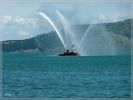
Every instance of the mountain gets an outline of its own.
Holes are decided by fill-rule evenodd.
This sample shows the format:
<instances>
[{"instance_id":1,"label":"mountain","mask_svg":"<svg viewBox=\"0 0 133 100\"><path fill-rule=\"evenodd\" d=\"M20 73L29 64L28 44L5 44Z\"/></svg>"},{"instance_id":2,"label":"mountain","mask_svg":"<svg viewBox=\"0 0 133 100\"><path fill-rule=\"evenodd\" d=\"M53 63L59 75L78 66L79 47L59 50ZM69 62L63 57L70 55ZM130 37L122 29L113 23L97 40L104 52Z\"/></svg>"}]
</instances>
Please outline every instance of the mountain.
<instances>
[{"instance_id":1,"label":"mountain","mask_svg":"<svg viewBox=\"0 0 133 100\"><path fill-rule=\"evenodd\" d=\"M131 19L129 19L127 20L114 23L110 23L106 24L106 26L109 32L110 31L120 35L124 36L128 38L131 38Z\"/></svg>"},{"instance_id":2,"label":"mountain","mask_svg":"<svg viewBox=\"0 0 133 100\"><path fill-rule=\"evenodd\" d=\"M52 53L56 53L64 51L64 48L60 40L57 35L54 31L52 31L49 33L42 34L32 38L23 40L12 40L2 41L2 51L5 52L38 52L42 51L50 54ZM116 41L116 45L121 47L120 48L118 51L129 52L131 48L131 19L130 19L122 21L113 23L103 23L102 26L103 24L106 28L108 32L109 31L113 33ZM82 37L83 33L85 32L89 25L74 25L76 26L72 26L75 31L76 32L80 33L79 37Z\"/></svg>"},{"instance_id":3,"label":"mountain","mask_svg":"<svg viewBox=\"0 0 133 100\"><path fill-rule=\"evenodd\" d=\"M62 49L63 51L63 46L58 37L55 33L56 32L50 32L50 33L38 35L38 36L28 39L22 40L13 40L3 41L2 44L2 50L5 52L20 52L18 51L23 52L36 52L40 51L49 52L53 52L53 51L55 52Z\"/></svg>"}]
</instances>

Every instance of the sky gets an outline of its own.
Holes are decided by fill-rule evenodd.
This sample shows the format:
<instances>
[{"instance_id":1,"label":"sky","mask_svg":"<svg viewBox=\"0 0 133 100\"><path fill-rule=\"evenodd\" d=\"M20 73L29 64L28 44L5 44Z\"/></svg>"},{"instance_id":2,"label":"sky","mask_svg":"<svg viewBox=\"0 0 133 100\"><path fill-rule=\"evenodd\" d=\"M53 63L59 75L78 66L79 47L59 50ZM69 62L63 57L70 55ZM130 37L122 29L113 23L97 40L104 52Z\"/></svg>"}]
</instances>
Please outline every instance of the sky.
<instances>
[{"instance_id":1,"label":"sky","mask_svg":"<svg viewBox=\"0 0 133 100\"><path fill-rule=\"evenodd\" d=\"M131 17L131 6L130 1L126 2L116 1L118 2L101 2L94 0L92 1L94 2L55 2L57 1L51 2L47 2L43 0L34 1L32 0L1 0L0 3L0 40L12 40L27 39L43 33L47 33L51 31L53 31L53 29L49 23L43 18L39 15L40 11L45 13L45 14L49 16L56 26L60 29L62 28L62 24L60 19L56 12L56 10L60 11L65 17L70 24L74 24L75 25L79 24L83 24L102 23L115 22L123 20L128 19Z\"/></svg>"}]
</instances>

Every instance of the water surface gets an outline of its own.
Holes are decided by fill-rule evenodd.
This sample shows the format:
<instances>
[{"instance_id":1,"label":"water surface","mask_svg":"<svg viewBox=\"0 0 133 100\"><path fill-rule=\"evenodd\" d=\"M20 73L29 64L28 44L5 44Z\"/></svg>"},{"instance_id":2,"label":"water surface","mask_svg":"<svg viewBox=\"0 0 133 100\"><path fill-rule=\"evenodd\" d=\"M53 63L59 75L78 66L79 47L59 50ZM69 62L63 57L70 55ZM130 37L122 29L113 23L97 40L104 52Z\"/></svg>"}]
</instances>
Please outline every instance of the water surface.
<instances>
[{"instance_id":1,"label":"water surface","mask_svg":"<svg viewBox=\"0 0 133 100\"><path fill-rule=\"evenodd\" d=\"M94 56L78 57L80 56L74 57L66 57L50 56L46 56L42 53L4 53L3 56L3 95L5 97L15 97L17 98L22 97L20 98L27 97L25 98L31 97L35 97L39 98L43 97L48 98L102 98L108 98L110 97L115 98L119 97L124 98L130 97L131 84L131 78L130 80L131 74L131 57L126 55L112 56Z\"/></svg>"}]
</instances>

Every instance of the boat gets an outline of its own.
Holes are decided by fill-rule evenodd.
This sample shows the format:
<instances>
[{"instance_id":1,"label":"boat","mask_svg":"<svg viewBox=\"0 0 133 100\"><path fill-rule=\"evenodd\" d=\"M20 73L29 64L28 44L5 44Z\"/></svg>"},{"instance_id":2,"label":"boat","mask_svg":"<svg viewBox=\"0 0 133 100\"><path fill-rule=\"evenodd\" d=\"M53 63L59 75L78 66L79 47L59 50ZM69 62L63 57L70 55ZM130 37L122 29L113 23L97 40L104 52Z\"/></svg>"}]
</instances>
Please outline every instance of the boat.
<instances>
[{"instance_id":1,"label":"boat","mask_svg":"<svg viewBox=\"0 0 133 100\"><path fill-rule=\"evenodd\" d=\"M72 51L67 50L67 51L62 54L59 54L59 56L79 56L79 53Z\"/></svg>"}]
</instances>

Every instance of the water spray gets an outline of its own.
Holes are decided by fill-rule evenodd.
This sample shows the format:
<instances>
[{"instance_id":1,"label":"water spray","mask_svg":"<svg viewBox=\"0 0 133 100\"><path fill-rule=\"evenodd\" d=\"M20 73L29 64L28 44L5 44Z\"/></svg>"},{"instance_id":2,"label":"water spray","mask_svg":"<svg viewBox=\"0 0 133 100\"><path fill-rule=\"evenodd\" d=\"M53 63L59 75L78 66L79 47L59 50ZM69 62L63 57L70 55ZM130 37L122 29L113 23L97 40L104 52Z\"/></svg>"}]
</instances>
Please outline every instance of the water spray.
<instances>
[{"instance_id":1,"label":"water spray","mask_svg":"<svg viewBox=\"0 0 133 100\"><path fill-rule=\"evenodd\" d=\"M53 27L61 41L65 49L66 49L66 44L65 44L63 39L60 33L60 32L56 27L53 22L47 15L42 12L39 12L40 15L49 22L52 27Z\"/></svg>"},{"instance_id":2,"label":"water spray","mask_svg":"<svg viewBox=\"0 0 133 100\"><path fill-rule=\"evenodd\" d=\"M88 28L86 30L80 42L77 50L79 50L81 46L81 45L84 41L88 33L88 32L91 28L93 24L90 24Z\"/></svg>"}]
</instances>

